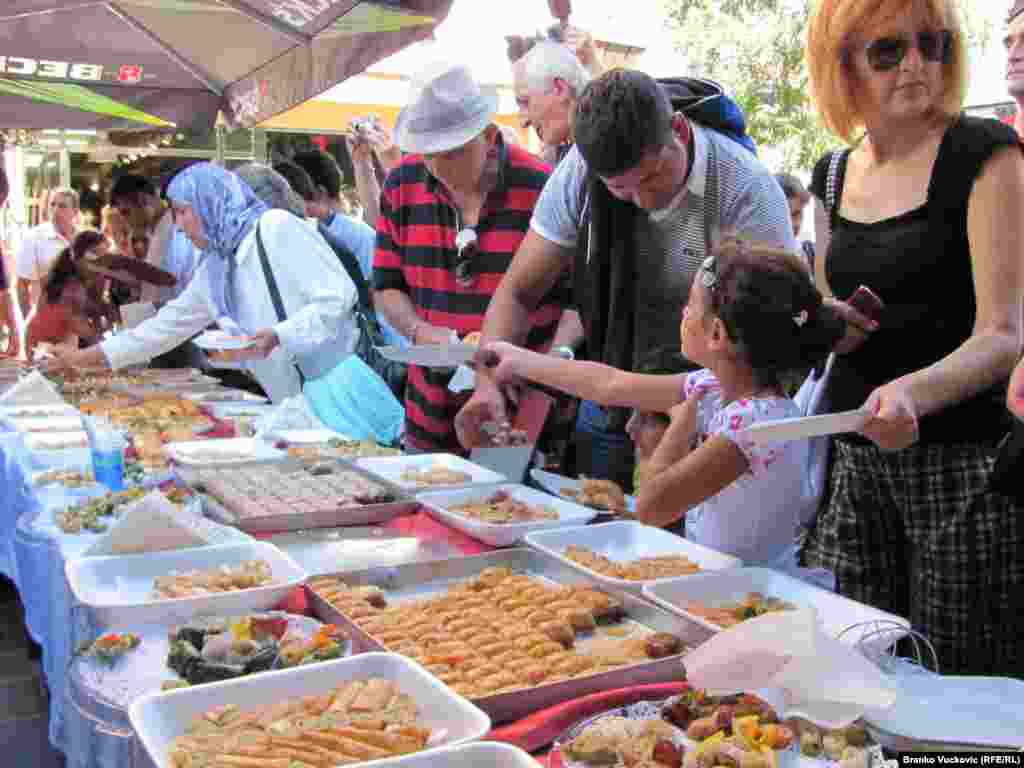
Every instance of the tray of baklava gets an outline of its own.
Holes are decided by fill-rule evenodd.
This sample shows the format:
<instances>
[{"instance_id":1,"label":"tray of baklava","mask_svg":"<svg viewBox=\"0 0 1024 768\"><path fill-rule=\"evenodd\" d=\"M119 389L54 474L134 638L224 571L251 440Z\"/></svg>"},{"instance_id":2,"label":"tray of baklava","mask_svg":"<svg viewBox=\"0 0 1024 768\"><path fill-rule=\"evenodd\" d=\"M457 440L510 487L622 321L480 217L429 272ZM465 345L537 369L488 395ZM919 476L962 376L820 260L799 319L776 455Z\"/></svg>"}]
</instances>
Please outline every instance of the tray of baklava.
<instances>
[{"instance_id":1,"label":"tray of baklava","mask_svg":"<svg viewBox=\"0 0 1024 768\"><path fill-rule=\"evenodd\" d=\"M227 467L177 467L177 472L182 481L201 494L205 515L250 533L271 532L342 526L379 524L414 510L417 502L408 493L352 464L338 460L310 464L292 460L270 463L256 463Z\"/></svg>"},{"instance_id":2,"label":"tray of baklava","mask_svg":"<svg viewBox=\"0 0 1024 768\"><path fill-rule=\"evenodd\" d=\"M507 722L565 701L602 690L685 678L681 655L710 637L709 629L628 594L609 594L551 556L529 549L512 549L439 561L345 572L311 578L306 587L317 616L323 621L344 626L351 632L355 650L386 650L407 655L489 714L494 722Z\"/></svg>"}]
</instances>

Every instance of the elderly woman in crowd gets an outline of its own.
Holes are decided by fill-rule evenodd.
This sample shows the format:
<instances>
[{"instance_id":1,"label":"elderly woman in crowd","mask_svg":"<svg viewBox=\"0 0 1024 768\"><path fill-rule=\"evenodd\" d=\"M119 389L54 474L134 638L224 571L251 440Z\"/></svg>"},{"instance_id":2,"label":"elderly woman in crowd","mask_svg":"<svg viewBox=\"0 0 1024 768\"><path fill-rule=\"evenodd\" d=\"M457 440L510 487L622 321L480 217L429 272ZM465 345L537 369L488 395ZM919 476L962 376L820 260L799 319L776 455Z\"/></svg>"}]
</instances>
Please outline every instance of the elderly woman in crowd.
<instances>
[{"instance_id":1,"label":"elderly woman in crowd","mask_svg":"<svg viewBox=\"0 0 1024 768\"><path fill-rule=\"evenodd\" d=\"M351 313L356 300L355 288L326 244L306 223L283 211L269 209L240 177L211 163L197 163L178 174L168 188L176 222L197 248L208 254L183 294L162 307L155 317L94 347L80 351L62 350L60 363L69 368L119 368L140 363L173 348L215 323L247 338L251 345L241 354L260 385L275 403L300 392L303 379L315 379L330 371L352 351L359 335ZM284 318L276 311L272 285L280 295Z\"/></svg>"},{"instance_id":2,"label":"elderly woman in crowd","mask_svg":"<svg viewBox=\"0 0 1024 768\"><path fill-rule=\"evenodd\" d=\"M876 323L836 300L849 323L830 382L830 400L835 411L864 406L872 416L860 433L837 437L830 498L807 542L805 560L835 572L840 593L909 618L935 645L943 673L1024 675L1022 624L1016 603L1024 586L1024 524L1019 506L989 487L997 445L1006 432L1005 385L1019 354L1024 195L1024 159L1014 131L998 122L961 115L968 64L965 35L953 0L891 0L868 4L853 0L819 0L810 21L807 53L815 99L826 125L853 148L824 156L815 169L817 253L816 278L824 293L847 299L864 284L886 304Z\"/></svg>"}]
</instances>

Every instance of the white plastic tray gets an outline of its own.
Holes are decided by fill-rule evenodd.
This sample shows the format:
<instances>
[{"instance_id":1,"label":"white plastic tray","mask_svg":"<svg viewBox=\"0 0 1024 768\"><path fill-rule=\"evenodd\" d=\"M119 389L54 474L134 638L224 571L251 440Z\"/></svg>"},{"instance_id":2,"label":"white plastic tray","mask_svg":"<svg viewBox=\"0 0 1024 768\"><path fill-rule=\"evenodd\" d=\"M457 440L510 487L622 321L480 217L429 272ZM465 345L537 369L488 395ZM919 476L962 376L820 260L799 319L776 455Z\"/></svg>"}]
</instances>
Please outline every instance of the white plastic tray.
<instances>
[{"instance_id":1,"label":"white plastic tray","mask_svg":"<svg viewBox=\"0 0 1024 768\"><path fill-rule=\"evenodd\" d=\"M305 444L318 444L325 443L333 439L344 440L352 440L348 436L328 429L298 429L296 430L284 430L271 433L274 438L282 440L290 444L300 445Z\"/></svg>"},{"instance_id":2,"label":"white plastic tray","mask_svg":"<svg viewBox=\"0 0 1024 768\"><path fill-rule=\"evenodd\" d=\"M417 499L430 514L448 525L492 546L499 547L512 546L530 532L584 525L596 516L596 511L521 485L508 484L495 487L418 494ZM507 491L512 498L534 506L546 506L555 510L559 516L558 520L505 524L489 523L469 518L457 512L449 511L450 507L488 499L498 491Z\"/></svg>"},{"instance_id":3,"label":"white plastic tray","mask_svg":"<svg viewBox=\"0 0 1024 768\"><path fill-rule=\"evenodd\" d=\"M222 388L220 389L185 393L182 397L204 404L229 403L268 404L267 398L244 390Z\"/></svg>"},{"instance_id":4,"label":"white plastic tray","mask_svg":"<svg viewBox=\"0 0 1024 768\"><path fill-rule=\"evenodd\" d=\"M508 744L496 742L480 742L452 748L443 748L431 753L422 753L408 756L395 763L403 768L537 768L543 764L519 748Z\"/></svg>"},{"instance_id":5,"label":"white plastic tray","mask_svg":"<svg viewBox=\"0 0 1024 768\"><path fill-rule=\"evenodd\" d=\"M250 415L256 418L261 418L267 415L273 410L274 406L269 403L263 403L242 401L240 402L212 403L205 404L215 418L231 418Z\"/></svg>"},{"instance_id":6,"label":"white plastic tray","mask_svg":"<svg viewBox=\"0 0 1024 768\"><path fill-rule=\"evenodd\" d=\"M1008 678L908 674L892 680L898 691L895 703L888 710L866 713L865 718L872 736L882 745L895 750L1001 747L1020 750L1024 749L1024 681Z\"/></svg>"},{"instance_id":7,"label":"white plastic tray","mask_svg":"<svg viewBox=\"0 0 1024 768\"><path fill-rule=\"evenodd\" d=\"M8 418L9 422L16 430L25 434L34 434L44 435L62 432L76 432L82 430L82 419L71 411L67 416L54 416L39 418Z\"/></svg>"},{"instance_id":8,"label":"white plastic tray","mask_svg":"<svg viewBox=\"0 0 1024 768\"><path fill-rule=\"evenodd\" d=\"M611 589L641 594L644 586L670 580L631 581L604 576L565 557L564 552L570 544L585 547L616 562L624 562L646 557L669 555L683 555L696 563L704 570L723 570L742 566L742 560L689 541L670 532L635 521L617 521L578 528L529 533L525 538L527 544L554 557L598 583ZM696 578L692 576L676 577L683 579Z\"/></svg>"},{"instance_id":9,"label":"white plastic tray","mask_svg":"<svg viewBox=\"0 0 1024 768\"><path fill-rule=\"evenodd\" d=\"M59 404L9 405L0 405L0 417L7 418L39 418L70 417L77 416L78 412L71 406L65 403Z\"/></svg>"},{"instance_id":10,"label":"white plastic tray","mask_svg":"<svg viewBox=\"0 0 1024 768\"><path fill-rule=\"evenodd\" d=\"M63 432L24 434L25 445L32 451L76 451L89 449L88 436L84 430L79 430ZM76 445L67 445L71 442L76 442Z\"/></svg>"},{"instance_id":11,"label":"white plastic tray","mask_svg":"<svg viewBox=\"0 0 1024 768\"><path fill-rule=\"evenodd\" d=\"M581 481L558 474L534 468L530 470L531 478L539 485L551 493L574 503L580 503L572 496L566 491L579 491L582 487ZM625 495L626 507L628 512L635 513L636 507L636 496ZM602 510L597 511L602 514L615 514Z\"/></svg>"},{"instance_id":12,"label":"white plastic tray","mask_svg":"<svg viewBox=\"0 0 1024 768\"><path fill-rule=\"evenodd\" d=\"M685 604L694 600L710 607L742 600L749 592L758 592L768 597L776 597L802 608L810 607L816 611L826 634L836 638L849 626L869 622L892 622L908 628L910 622L900 617L822 589L783 573L765 568L750 567L730 569L659 581L643 588L643 595L665 609L689 619L715 632L723 628L685 610ZM841 639L855 645L861 637L857 632L847 632ZM899 639L900 632L894 628L892 635L886 634L887 646Z\"/></svg>"},{"instance_id":13,"label":"white plastic tray","mask_svg":"<svg viewBox=\"0 0 1024 768\"><path fill-rule=\"evenodd\" d=\"M75 598L90 609L103 626L130 628L134 624L181 622L203 614L229 615L264 610L276 605L308 578L305 570L277 547L266 542L249 541L240 543L134 555L87 557L70 560L65 565L66 576ZM155 578L172 573L239 565L246 560L262 559L270 564L274 580L273 585L205 596L173 599L155 599L152 594Z\"/></svg>"},{"instance_id":14,"label":"white plastic tray","mask_svg":"<svg viewBox=\"0 0 1024 768\"><path fill-rule=\"evenodd\" d=\"M247 463L284 460L287 456L286 452L274 448L273 444L254 438L228 438L190 441L169 443L163 446L165 454L171 459L185 466L215 466L238 465Z\"/></svg>"},{"instance_id":15,"label":"white plastic tray","mask_svg":"<svg viewBox=\"0 0 1024 768\"><path fill-rule=\"evenodd\" d=\"M415 699L419 713L419 722L435 731L445 731L440 748L457 746L483 736L490 728L490 720L486 714L451 690L416 663L397 654L365 653L343 659L145 696L134 701L130 709L130 718L136 734L157 768L172 768L167 752L174 739L184 733L188 724L196 717L218 706L233 704L245 709L277 704L283 700L325 693L350 680L382 677L395 681L402 691ZM435 761L410 763L413 758L423 760L440 754L440 749L435 748L416 755L361 763L368 766L448 765L439 758Z\"/></svg>"},{"instance_id":16,"label":"white plastic tray","mask_svg":"<svg viewBox=\"0 0 1024 768\"><path fill-rule=\"evenodd\" d=\"M484 484L497 484L507 482L507 478L498 473L451 454L422 454L418 455L383 457L365 457L354 460L357 465L401 488L425 493L443 489L461 488ZM403 472L411 469L422 471L434 467L439 467L464 472L470 475L470 480L446 486L421 484L411 481L402 479Z\"/></svg>"}]
</instances>

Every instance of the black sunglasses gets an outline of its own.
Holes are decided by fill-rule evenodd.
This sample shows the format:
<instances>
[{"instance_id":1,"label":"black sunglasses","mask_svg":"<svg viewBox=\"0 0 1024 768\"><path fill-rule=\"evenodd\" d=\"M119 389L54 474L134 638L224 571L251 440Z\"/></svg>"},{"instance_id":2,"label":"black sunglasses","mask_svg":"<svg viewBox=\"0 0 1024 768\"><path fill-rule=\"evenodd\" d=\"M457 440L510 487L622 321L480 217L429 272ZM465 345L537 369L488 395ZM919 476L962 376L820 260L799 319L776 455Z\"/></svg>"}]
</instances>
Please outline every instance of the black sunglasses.
<instances>
[{"instance_id":1,"label":"black sunglasses","mask_svg":"<svg viewBox=\"0 0 1024 768\"><path fill-rule=\"evenodd\" d=\"M899 66L906 56L913 42L904 36L880 37L865 46L865 52L868 63L877 72L889 71ZM924 30L916 34L916 46L924 60L933 63L940 62L945 64L949 62L952 52L953 33L949 30L930 31Z\"/></svg>"},{"instance_id":2,"label":"black sunglasses","mask_svg":"<svg viewBox=\"0 0 1024 768\"><path fill-rule=\"evenodd\" d=\"M458 285L465 288L471 287L475 280L474 260L479 250L477 232L471 227L465 227L458 232L456 239L457 253L455 267L455 278Z\"/></svg>"}]
</instances>

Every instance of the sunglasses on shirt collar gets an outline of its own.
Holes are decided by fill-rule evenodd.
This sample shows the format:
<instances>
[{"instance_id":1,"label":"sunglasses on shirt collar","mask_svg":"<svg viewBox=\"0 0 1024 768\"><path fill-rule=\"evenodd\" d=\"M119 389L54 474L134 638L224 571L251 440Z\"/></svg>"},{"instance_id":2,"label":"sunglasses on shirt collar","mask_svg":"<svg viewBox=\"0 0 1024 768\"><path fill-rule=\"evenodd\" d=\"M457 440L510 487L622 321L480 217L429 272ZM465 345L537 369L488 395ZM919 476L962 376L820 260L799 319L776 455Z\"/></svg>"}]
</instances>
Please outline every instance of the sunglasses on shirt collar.
<instances>
[{"instance_id":1,"label":"sunglasses on shirt collar","mask_svg":"<svg viewBox=\"0 0 1024 768\"><path fill-rule=\"evenodd\" d=\"M464 288L470 288L475 281L475 258L479 251L478 236L476 230L471 227L463 227L456 236L456 247L457 251L455 267L455 279L458 285Z\"/></svg>"},{"instance_id":2,"label":"sunglasses on shirt collar","mask_svg":"<svg viewBox=\"0 0 1024 768\"><path fill-rule=\"evenodd\" d=\"M924 30L917 33L916 39L912 41L905 36L891 36L881 37L867 44L864 49L868 64L877 72L891 71L900 65L905 58L911 47L915 45L925 61L932 63L948 63L952 54L953 33L949 30L934 31Z\"/></svg>"}]
</instances>

